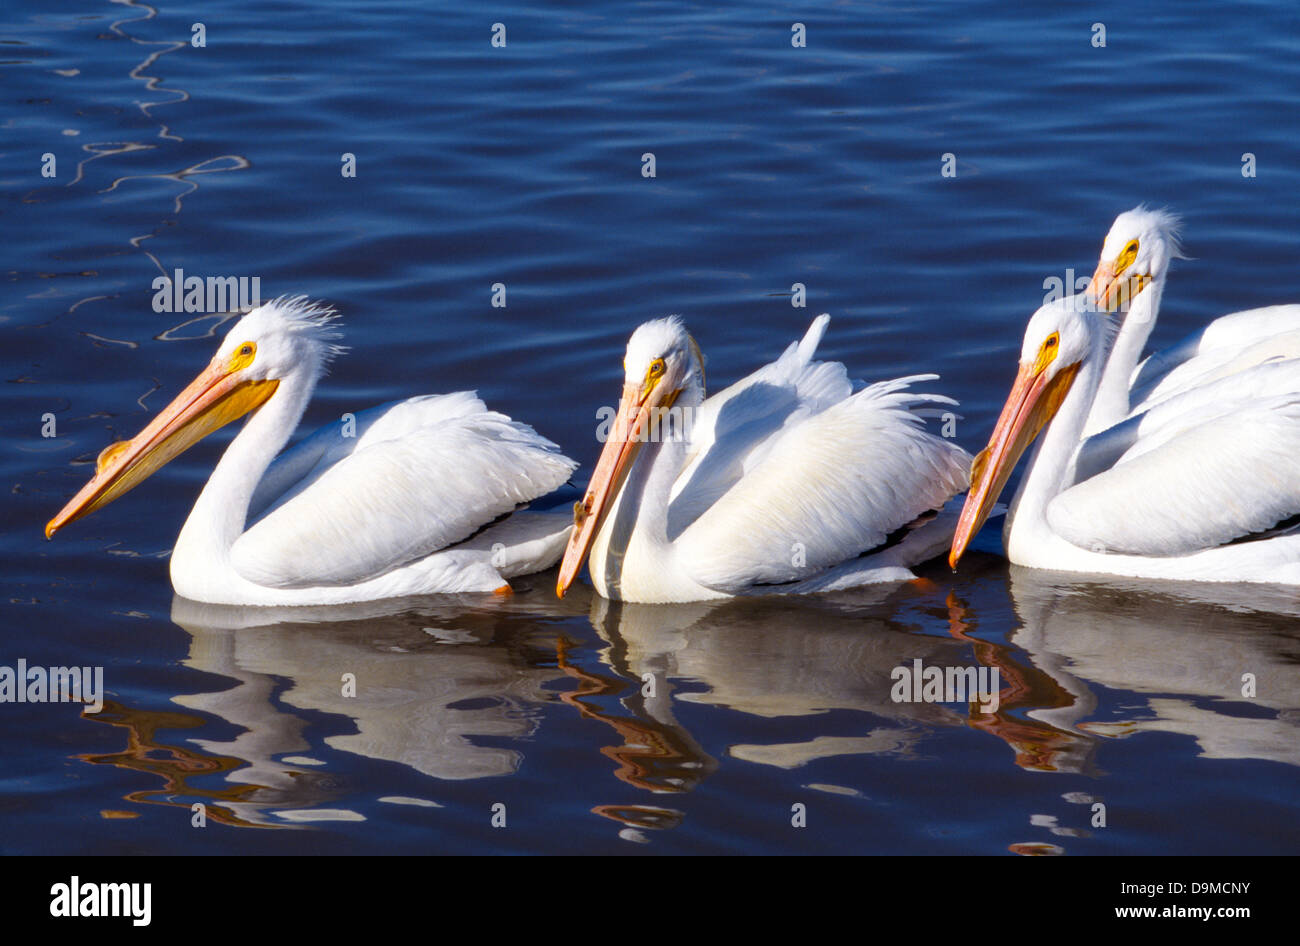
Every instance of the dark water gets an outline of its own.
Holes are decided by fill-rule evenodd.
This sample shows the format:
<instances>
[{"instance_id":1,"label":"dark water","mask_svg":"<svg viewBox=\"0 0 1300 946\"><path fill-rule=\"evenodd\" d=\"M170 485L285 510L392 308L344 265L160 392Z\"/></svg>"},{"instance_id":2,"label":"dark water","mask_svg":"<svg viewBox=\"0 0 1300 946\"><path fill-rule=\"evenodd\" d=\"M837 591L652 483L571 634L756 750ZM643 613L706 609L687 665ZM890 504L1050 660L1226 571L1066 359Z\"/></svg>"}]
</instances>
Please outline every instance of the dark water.
<instances>
[{"instance_id":1,"label":"dark water","mask_svg":"<svg viewBox=\"0 0 1300 946\"><path fill-rule=\"evenodd\" d=\"M923 584L822 597L659 608L607 605L582 587L559 603L548 574L525 581L514 598L446 598L327 614L230 612L173 602L165 556L231 429L192 451L130 496L45 543L40 528L82 482L103 445L134 432L208 360L216 320L154 312L152 282L162 272L260 277L263 297L303 291L341 308L352 349L318 390L307 425L394 397L468 388L559 442L588 468L596 456L595 410L617 396L625 337L644 318L681 312L706 351L714 387L772 358L821 310L834 316L823 352L866 380L934 370L963 405L962 443L982 446L1010 379L1022 329L1050 277L1089 273L1113 215L1144 200L1184 213L1189 261L1175 263L1154 342L1166 342L1221 312L1298 300L1300 18L1291 2L1196 6L885 3L783 8L649 2L574 8L316 2L133 4L87 2L10 5L0 28L4 283L0 300L4 511L1 664L103 665L109 704L95 717L69 705L0 704L0 852L722 852L1001 853L1287 853L1300 851L1300 603L1286 590L1085 582L1008 568L989 532L956 576L930 566ZM919 658L927 664L997 667L1008 693L993 717L957 704L893 703L889 671ZM807 48L791 47L791 23L807 24ZM193 803L208 805L208 827L190 827ZM790 306L792 283L807 285L808 308ZM340 696L343 672L357 674L357 698ZM956 155L957 178L940 177L942 154ZM194 22L206 26L206 48L188 45ZM507 308L489 305L496 282L507 285ZM356 155L356 178L340 175L342 153ZM505 48L489 44L494 21L507 27ZM1257 696L1241 696L1241 674L1256 675ZM656 178L641 177L643 153L656 155ZM1107 25L1106 47L1091 46L1094 22ZM57 177L41 177L43 154L56 157ZM1255 154L1257 177L1242 177L1244 152Z\"/></svg>"}]
</instances>

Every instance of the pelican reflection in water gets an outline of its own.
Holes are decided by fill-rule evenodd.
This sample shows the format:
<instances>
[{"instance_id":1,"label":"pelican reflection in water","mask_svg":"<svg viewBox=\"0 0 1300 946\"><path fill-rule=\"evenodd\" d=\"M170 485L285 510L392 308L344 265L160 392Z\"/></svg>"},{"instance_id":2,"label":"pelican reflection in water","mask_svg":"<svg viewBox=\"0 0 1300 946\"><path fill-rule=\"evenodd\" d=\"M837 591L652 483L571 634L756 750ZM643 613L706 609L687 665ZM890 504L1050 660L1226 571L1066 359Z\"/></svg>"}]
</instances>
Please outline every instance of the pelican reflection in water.
<instances>
[{"instance_id":1,"label":"pelican reflection in water","mask_svg":"<svg viewBox=\"0 0 1300 946\"><path fill-rule=\"evenodd\" d=\"M745 765L814 772L828 759L894 759L889 783L912 778L906 761L923 758L932 739L968 727L1007 743L1010 764L1035 772L1089 776L1087 783L1061 781L1048 789L1050 798L1105 789L1103 749L1113 738L1172 732L1192 738L1202 757L1259 759L1300 766L1300 675L1296 663L1295 605L1282 594L1211 598L1204 593L1227 588L1088 579L1013 568L1009 589L1019 627L1002 644L981 630L981 613L990 610L1004 624L1006 604L982 599L969 603L904 586L801 599L743 599L670 606L623 605L588 594L559 601L537 590L506 599L405 600L337 608L230 608L175 599L172 619L192 636L186 666L218 676L219 685L175 698L196 720L214 716L236 727L235 736L186 731L187 770L215 764L234 791L221 802L240 824L286 824L363 815L350 800L346 754L398 764L427 784L377 792L439 801L447 784L517 774L525 755L549 752L545 729L563 715L586 721L575 730L612 777L574 788L592 813L615 821L631 840L682 822L689 805L676 801L724 768ZM999 709L891 700L891 671L920 657L927 665L998 667L1003 685ZM716 751L708 720L780 720L779 738L735 738ZM321 713L345 722L314 738L306 721ZM1102 689L1129 693L1122 711L1103 709ZM356 674L359 698L343 696L339 680L344 672ZM1253 673L1259 696L1241 696L1241 673ZM861 721L854 732L843 729L846 711ZM129 759L93 759L137 768ZM583 642L594 630L599 650Z\"/></svg>"}]
</instances>

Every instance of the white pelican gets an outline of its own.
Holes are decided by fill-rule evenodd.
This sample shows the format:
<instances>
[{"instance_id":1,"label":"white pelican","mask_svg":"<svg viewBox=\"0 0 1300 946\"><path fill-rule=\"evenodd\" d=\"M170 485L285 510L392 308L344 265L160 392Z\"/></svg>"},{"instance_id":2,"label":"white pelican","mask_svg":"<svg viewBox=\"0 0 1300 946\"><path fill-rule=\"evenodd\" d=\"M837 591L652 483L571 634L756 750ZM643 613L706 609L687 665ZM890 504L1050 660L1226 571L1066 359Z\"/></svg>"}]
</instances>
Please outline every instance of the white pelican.
<instances>
[{"instance_id":1,"label":"white pelican","mask_svg":"<svg viewBox=\"0 0 1300 946\"><path fill-rule=\"evenodd\" d=\"M697 601L747 593L824 591L878 581L904 581L914 577L906 568L942 552L951 534L955 513L912 529L902 541L889 545L888 537L965 489L969 457L958 445L924 431L923 418L954 402L948 398L905 390L913 382L934 380L935 375L919 375L868 386L851 383L842 364L812 360L830 318L823 314L779 359L706 400L701 354L678 317L648 321L635 331L627 345L623 396L583 501L575 505L575 523L556 586L562 597L587 558L594 589L604 597L646 603Z\"/></svg>"},{"instance_id":2,"label":"white pelican","mask_svg":"<svg viewBox=\"0 0 1300 946\"><path fill-rule=\"evenodd\" d=\"M342 422L326 425L277 458L302 416L317 381L337 352L334 311L299 298L276 300L251 311L235 324L204 371L134 439L111 444L100 454L93 478L46 527L46 536L122 495L204 436L247 413L254 412L226 450L184 524L170 559L174 590L193 601L241 605L322 605L440 592L508 590L507 578L544 569L559 559L569 527L568 514L519 513L497 522L518 506L550 492L565 482L577 465L529 427L490 410L471 392L410 398L355 413L354 428Z\"/></svg>"},{"instance_id":3,"label":"white pelican","mask_svg":"<svg viewBox=\"0 0 1300 946\"><path fill-rule=\"evenodd\" d=\"M1108 349L1107 319L1079 295L1040 307L1026 329L1017 378L988 445L973 463L970 491L952 545L949 562L954 568L1026 448L1045 427L1005 521L1004 542L1010 562L1038 568L1150 578L1300 584L1300 380L1299 361L1284 361L1239 374L1231 387L1197 388L1174 395L1092 440L1107 448L1075 454L1096 397ZM1289 373L1291 388L1269 376L1268 371Z\"/></svg>"},{"instance_id":4,"label":"white pelican","mask_svg":"<svg viewBox=\"0 0 1300 946\"><path fill-rule=\"evenodd\" d=\"M1276 305L1224 315L1170 348L1139 362L1142 350L1155 324L1171 259L1182 258L1178 239L1179 219L1168 211L1139 207L1118 215L1105 239L1099 263L1087 291L1091 300L1107 311L1128 308L1113 345L1084 434L1089 437L1178 393L1208 386L1262 364L1300 357L1300 305ZM1284 375L1274 373L1271 382L1278 393L1294 390Z\"/></svg>"}]
</instances>

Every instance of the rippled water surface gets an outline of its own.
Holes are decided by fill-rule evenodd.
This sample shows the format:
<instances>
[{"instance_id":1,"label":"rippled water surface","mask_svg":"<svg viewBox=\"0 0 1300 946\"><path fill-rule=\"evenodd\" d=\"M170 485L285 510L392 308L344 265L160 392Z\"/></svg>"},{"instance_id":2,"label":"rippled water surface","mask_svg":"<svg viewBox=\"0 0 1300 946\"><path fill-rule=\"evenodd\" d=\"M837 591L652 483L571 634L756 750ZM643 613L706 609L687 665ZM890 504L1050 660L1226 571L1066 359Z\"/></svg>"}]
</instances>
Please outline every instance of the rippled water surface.
<instances>
[{"instance_id":1,"label":"rippled water surface","mask_svg":"<svg viewBox=\"0 0 1300 946\"><path fill-rule=\"evenodd\" d=\"M591 470L596 410L618 396L623 343L640 320L680 312L705 350L714 388L771 359L822 310L833 318L822 352L869 380L933 370L963 407L958 439L972 451L984 443L1013 373L1022 329L1050 278L1089 274L1111 218L1143 200L1183 213L1188 260L1175 263L1153 343L1166 343L1221 312L1300 299L1300 15L1292 2L1168 6L891 2L786 7L658 2L568 6L268 2L146 4L81 1L11 7L0 29L0 123L3 539L0 664L103 665L109 702L97 716L68 705L0 704L0 852L180 852L1295 853L1300 849L1300 600L1283 589L1085 581L1008 567L990 530L956 576L930 565L923 583L827 596L663 607L609 605L582 587L557 602L551 573L524 580L513 597L446 597L329 612L220 609L173 599L165 559L189 508L234 428L189 452L128 497L45 543L40 528L83 481L102 446L133 433L207 362L220 319L154 311L152 281L162 273L259 277L263 297L304 291L341 309L351 350L319 388L305 425L408 394L476 388L490 405L533 424ZM997 714L889 699L891 669L922 662L998 669L1007 689ZM190 828L193 803L208 805L208 828ZM807 48L791 47L791 23L807 25ZM356 674L358 697L341 696L340 674ZM507 285L508 306L491 307L492 284ZM790 305L794 282L807 285L807 308ZM956 155L957 178L940 176L942 154ZM506 24L507 46L491 46L492 23ZM1255 674L1257 697L1241 696L1241 674ZM340 174L342 154L356 155L356 177ZM190 46L193 23L205 25L206 47Z\"/></svg>"}]
</instances>

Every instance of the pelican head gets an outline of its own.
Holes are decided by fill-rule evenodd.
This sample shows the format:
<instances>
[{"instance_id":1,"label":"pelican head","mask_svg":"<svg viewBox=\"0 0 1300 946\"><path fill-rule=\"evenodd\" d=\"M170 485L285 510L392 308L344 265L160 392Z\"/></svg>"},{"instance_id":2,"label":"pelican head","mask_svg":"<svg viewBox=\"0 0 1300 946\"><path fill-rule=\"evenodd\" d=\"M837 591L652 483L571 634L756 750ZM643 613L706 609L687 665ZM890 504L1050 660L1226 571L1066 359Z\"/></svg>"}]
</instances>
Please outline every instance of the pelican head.
<instances>
[{"instance_id":1,"label":"pelican head","mask_svg":"<svg viewBox=\"0 0 1300 946\"><path fill-rule=\"evenodd\" d=\"M648 321L637 328L629 339L624 359L625 377L625 394L627 385L642 387L653 379L655 387L663 386L679 394L693 383L703 388L703 365L699 347L678 316L669 317Z\"/></svg>"},{"instance_id":2,"label":"pelican head","mask_svg":"<svg viewBox=\"0 0 1300 946\"><path fill-rule=\"evenodd\" d=\"M1113 223L1104 242L1099 263L1086 292L1091 301L1102 311L1113 311L1130 302L1153 282L1164 279L1171 258L1182 258L1179 241L1180 219L1169 211L1141 206L1120 214Z\"/></svg>"},{"instance_id":3,"label":"pelican head","mask_svg":"<svg viewBox=\"0 0 1300 946\"><path fill-rule=\"evenodd\" d=\"M970 489L956 529L948 561L954 569L970 541L984 523L1021 456L1046 424L1055 416L1071 387L1079 368L1092 351L1095 328L1089 323L1090 315L1079 296L1071 296L1043 305L1031 318L1024 337L1017 376L987 447L973 459Z\"/></svg>"},{"instance_id":4,"label":"pelican head","mask_svg":"<svg viewBox=\"0 0 1300 946\"><path fill-rule=\"evenodd\" d=\"M69 523L105 505L129 491L208 434L254 410L269 400L282 380L292 376L303 377L310 388L340 349L332 340L338 336L331 323L337 318L333 310L298 297L277 299L249 312L230 330L205 369L134 438L109 445L99 455L93 477L45 527L47 538Z\"/></svg>"},{"instance_id":5,"label":"pelican head","mask_svg":"<svg viewBox=\"0 0 1300 946\"><path fill-rule=\"evenodd\" d=\"M579 571L611 503L620 491L646 437L647 428L662 429L663 425L650 424L656 413L670 408L684 392L689 392L691 404L702 395L704 388L703 360L697 344L677 316L642 323L629 339L624 360L625 378L620 404L583 500L575 505L575 525L557 579L557 596L563 597Z\"/></svg>"},{"instance_id":6,"label":"pelican head","mask_svg":"<svg viewBox=\"0 0 1300 946\"><path fill-rule=\"evenodd\" d=\"M347 350L335 342L340 337L338 315L330 306L312 302L304 296L278 298L247 313L229 331L213 358L213 364L227 360L247 343L253 346L254 354L244 367L247 380L282 380L296 371L316 381L324 373L335 356Z\"/></svg>"}]
</instances>

